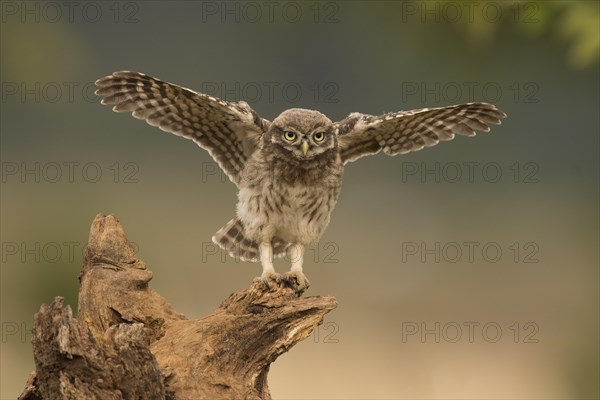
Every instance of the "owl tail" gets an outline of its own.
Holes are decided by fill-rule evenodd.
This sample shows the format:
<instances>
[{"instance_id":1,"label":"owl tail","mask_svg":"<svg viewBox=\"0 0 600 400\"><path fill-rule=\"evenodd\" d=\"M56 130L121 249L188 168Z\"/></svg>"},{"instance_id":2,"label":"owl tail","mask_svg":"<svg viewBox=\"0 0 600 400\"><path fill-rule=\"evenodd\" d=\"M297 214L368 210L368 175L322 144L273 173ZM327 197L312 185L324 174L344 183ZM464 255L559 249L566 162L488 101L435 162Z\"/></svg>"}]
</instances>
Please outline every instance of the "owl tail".
<instances>
[{"instance_id":1,"label":"owl tail","mask_svg":"<svg viewBox=\"0 0 600 400\"><path fill-rule=\"evenodd\" d=\"M244 227L242 223L239 219L232 219L216 233L212 238L213 242L218 245L224 250L228 252L231 257L245 261L255 262L259 261L259 254L258 243L247 238L244 233ZM272 244L273 248L273 253L275 257L281 257L285 256L287 248L292 244L285 242L278 238L273 238Z\"/></svg>"}]
</instances>

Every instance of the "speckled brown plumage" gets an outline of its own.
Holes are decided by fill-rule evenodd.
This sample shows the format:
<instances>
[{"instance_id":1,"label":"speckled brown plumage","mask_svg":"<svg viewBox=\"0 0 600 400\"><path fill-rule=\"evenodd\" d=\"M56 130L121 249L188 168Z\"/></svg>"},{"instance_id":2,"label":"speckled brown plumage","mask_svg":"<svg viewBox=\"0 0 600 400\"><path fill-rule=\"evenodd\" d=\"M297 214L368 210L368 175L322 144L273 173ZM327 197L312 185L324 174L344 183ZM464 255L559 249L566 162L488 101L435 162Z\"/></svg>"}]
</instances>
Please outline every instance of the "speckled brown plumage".
<instances>
[{"instance_id":1,"label":"speckled brown plumage","mask_svg":"<svg viewBox=\"0 0 600 400\"><path fill-rule=\"evenodd\" d=\"M455 135L474 136L476 131L489 131L489 125L499 124L506 115L493 105L485 103L471 103L441 108L404 111L377 116L353 113L343 120L335 123L317 111L302 109L288 109L271 122L261 117L244 102L231 103L135 72L120 71L97 81L97 94L103 97L102 103L114 105L113 110L132 112L133 116L161 129L192 140L207 150L238 188L237 215L215 234L213 240L233 256L252 261L261 261L264 270L260 279L269 287L276 281L284 281L294 285L300 292L308 287L308 281L301 270L304 248L319 239L329 222L331 213L339 197L345 163L382 151L389 155L403 154L453 139ZM291 258L292 268L283 278L273 269L273 257L287 255Z\"/></svg>"}]
</instances>

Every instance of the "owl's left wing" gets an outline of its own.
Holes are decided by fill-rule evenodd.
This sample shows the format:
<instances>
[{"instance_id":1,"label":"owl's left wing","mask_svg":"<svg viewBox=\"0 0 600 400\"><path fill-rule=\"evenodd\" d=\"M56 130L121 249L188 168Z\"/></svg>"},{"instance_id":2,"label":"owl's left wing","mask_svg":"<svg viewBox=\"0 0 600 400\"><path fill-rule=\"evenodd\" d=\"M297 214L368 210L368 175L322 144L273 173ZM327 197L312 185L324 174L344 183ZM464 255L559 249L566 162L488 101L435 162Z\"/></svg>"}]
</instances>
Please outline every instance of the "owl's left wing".
<instances>
[{"instance_id":1,"label":"owl's left wing","mask_svg":"<svg viewBox=\"0 0 600 400\"><path fill-rule=\"evenodd\" d=\"M376 154L382 150L389 155L402 154L433 146L442 141L452 140L456 134L467 136L475 136L475 131L481 131L486 132L490 130L490 125L499 124L506 114L493 105L486 103L469 103L447 107L396 112L377 116L355 113L350 114L346 119L335 123L335 128L338 134L338 143L342 160L345 164L367 155Z\"/></svg>"},{"instance_id":2,"label":"owl's left wing","mask_svg":"<svg viewBox=\"0 0 600 400\"><path fill-rule=\"evenodd\" d=\"M96 94L103 97L102 104L111 104L115 112L131 112L135 118L144 120L149 124L163 130L192 140L202 148L206 149L232 181L239 186L241 173L247 161L259 145L260 138L271 122L262 118L245 102L234 103L196 92L149 76L138 72L120 71L95 81L98 88Z\"/></svg>"}]
</instances>

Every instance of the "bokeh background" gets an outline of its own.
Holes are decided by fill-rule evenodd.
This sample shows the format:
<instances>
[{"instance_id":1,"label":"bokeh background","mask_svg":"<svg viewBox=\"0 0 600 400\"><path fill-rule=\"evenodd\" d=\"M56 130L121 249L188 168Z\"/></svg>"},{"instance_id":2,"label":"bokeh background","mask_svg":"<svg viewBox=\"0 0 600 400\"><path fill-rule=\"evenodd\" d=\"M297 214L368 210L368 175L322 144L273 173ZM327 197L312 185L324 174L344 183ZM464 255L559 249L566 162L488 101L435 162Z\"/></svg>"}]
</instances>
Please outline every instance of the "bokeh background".
<instances>
[{"instance_id":1,"label":"bokeh background","mask_svg":"<svg viewBox=\"0 0 600 400\"><path fill-rule=\"evenodd\" d=\"M348 165L340 201L322 241L307 254L305 269L312 285L307 295L336 295L339 305L313 335L274 362L268 379L274 399L360 399L447 398L590 399L599 397L599 25L599 2L451 2L363 1L215 2L211 1L25 2L2 1L1 37L1 245L1 399L12 399L19 395L34 364L30 344L34 312L60 294L77 310L78 275L90 225L96 213L114 213L155 275L151 285L191 319L209 314L230 292L247 287L261 266L238 262L214 251L209 238L234 215L236 188L216 172L208 154L193 144L102 106L93 95L93 81L116 70L135 70L230 100L246 99L262 116L271 119L290 106L318 109L335 121L354 111L372 114L473 101L494 102L509 115L502 125L472 139L460 138L427 150L393 158L379 155ZM283 260L275 266L282 272L289 267Z\"/></svg>"}]
</instances>

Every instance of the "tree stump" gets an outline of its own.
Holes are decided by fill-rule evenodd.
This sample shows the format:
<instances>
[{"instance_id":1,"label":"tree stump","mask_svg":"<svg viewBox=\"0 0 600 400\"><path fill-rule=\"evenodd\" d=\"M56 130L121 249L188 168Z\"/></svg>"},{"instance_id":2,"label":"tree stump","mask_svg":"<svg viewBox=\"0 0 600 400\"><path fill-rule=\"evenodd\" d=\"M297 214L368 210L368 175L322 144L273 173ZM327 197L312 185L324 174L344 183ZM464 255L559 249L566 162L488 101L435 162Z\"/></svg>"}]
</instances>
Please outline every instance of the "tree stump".
<instances>
[{"instance_id":1,"label":"tree stump","mask_svg":"<svg viewBox=\"0 0 600 400\"><path fill-rule=\"evenodd\" d=\"M253 283L249 289L233 293L211 314L199 320L190 320L175 310L148 285L153 276L143 261L138 259L121 226L114 216L97 215L92 225L80 278L78 317L74 317L71 308L58 296L51 305L43 305L35 316L32 342L36 369L31 375L19 400L56 399L271 399L266 379L270 365L280 355L311 334L314 328L323 322L324 315L337 306L335 297L301 297L290 288L283 286L267 292L260 283Z\"/></svg>"}]
</instances>

